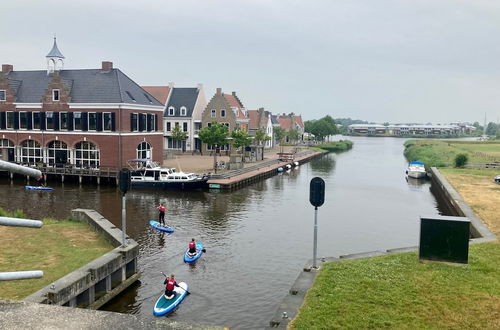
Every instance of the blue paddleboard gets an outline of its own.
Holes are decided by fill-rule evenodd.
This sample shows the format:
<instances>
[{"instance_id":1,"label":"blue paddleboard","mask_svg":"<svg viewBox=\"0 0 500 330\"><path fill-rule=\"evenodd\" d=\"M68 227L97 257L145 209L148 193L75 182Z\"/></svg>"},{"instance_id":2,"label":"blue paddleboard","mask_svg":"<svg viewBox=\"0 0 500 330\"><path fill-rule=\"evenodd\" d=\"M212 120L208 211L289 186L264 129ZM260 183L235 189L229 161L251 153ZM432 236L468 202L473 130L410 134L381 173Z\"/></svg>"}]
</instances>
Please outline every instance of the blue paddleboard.
<instances>
[{"instance_id":1,"label":"blue paddleboard","mask_svg":"<svg viewBox=\"0 0 500 330\"><path fill-rule=\"evenodd\" d=\"M189 251L189 247L186 251L184 255L184 262L190 263L195 261L200 258L203 253L203 244L200 242L196 242L196 250L197 250L195 254L190 254Z\"/></svg>"},{"instance_id":2,"label":"blue paddleboard","mask_svg":"<svg viewBox=\"0 0 500 330\"><path fill-rule=\"evenodd\" d=\"M26 185L25 188L27 190L41 190L50 191L55 189L50 187L36 186L32 186Z\"/></svg>"},{"instance_id":3,"label":"blue paddleboard","mask_svg":"<svg viewBox=\"0 0 500 330\"><path fill-rule=\"evenodd\" d=\"M155 229L162 231L171 233L174 232L174 229L170 227L161 225L158 221L152 220L149 221L150 226L154 228Z\"/></svg>"},{"instance_id":4,"label":"blue paddleboard","mask_svg":"<svg viewBox=\"0 0 500 330\"><path fill-rule=\"evenodd\" d=\"M184 282L179 282L179 287L175 287L174 290L175 294L171 299L167 299L164 294L161 295L155 304L153 311L153 315L158 316L162 316L167 314L173 310L185 297L187 295L188 285Z\"/></svg>"}]
</instances>

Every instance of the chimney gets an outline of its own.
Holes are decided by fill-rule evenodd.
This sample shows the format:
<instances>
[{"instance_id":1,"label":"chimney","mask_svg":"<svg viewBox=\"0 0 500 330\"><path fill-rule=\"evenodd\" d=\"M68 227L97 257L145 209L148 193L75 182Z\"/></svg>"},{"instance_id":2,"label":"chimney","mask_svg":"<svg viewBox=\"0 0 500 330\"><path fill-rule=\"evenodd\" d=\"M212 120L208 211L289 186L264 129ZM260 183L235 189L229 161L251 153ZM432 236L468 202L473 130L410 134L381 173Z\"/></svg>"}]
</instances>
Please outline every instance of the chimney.
<instances>
[{"instance_id":1,"label":"chimney","mask_svg":"<svg viewBox=\"0 0 500 330\"><path fill-rule=\"evenodd\" d=\"M236 92L234 90L232 93L233 96L236 96Z\"/></svg>"},{"instance_id":2,"label":"chimney","mask_svg":"<svg viewBox=\"0 0 500 330\"><path fill-rule=\"evenodd\" d=\"M2 71L4 74L8 74L9 72L13 71L13 65L9 64L2 64Z\"/></svg>"},{"instance_id":3,"label":"chimney","mask_svg":"<svg viewBox=\"0 0 500 330\"><path fill-rule=\"evenodd\" d=\"M113 63L109 61L102 61L102 71L103 71L107 72L112 70L113 68Z\"/></svg>"},{"instance_id":4,"label":"chimney","mask_svg":"<svg viewBox=\"0 0 500 330\"><path fill-rule=\"evenodd\" d=\"M222 93L222 88L217 88L216 90L216 94L219 95L223 94Z\"/></svg>"}]
</instances>

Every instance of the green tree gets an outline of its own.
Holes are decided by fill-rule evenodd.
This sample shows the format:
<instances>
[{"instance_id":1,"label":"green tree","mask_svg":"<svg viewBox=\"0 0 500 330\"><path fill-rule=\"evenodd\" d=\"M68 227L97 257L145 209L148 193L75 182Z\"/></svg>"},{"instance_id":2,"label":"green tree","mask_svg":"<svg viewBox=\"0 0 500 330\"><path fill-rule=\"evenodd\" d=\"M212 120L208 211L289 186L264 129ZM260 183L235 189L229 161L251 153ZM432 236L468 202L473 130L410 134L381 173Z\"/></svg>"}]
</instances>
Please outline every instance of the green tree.
<instances>
[{"instance_id":1,"label":"green tree","mask_svg":"<svg viewBox=\"0 0 500 330\"><path fill-rule=\"evenodd\" d=\"M492 122L489 122L486 128L486 135L492 136L496 136L498 128L498 125Z\"/></svg>"},{"instance_id":2,"label":"green tree","mask_svg":"<svg viewBox=\"0 0 500 330\"><path fill-rule=\"evenodd\" d=\"M235 129L231 134L232 141L231 142L236 151L239 148L247 146L251 144L252 138L249 134L248 132L239 129ZM244 154L242 149L242 161L244 158Z\"/></svg>"},{"instance_id":3,"label":"green tree","mask_svg":"<svg viewBox=\"0 0 500 330\"><path fill-rule=\"evenodd\" d=\"M280 145L280 150L281 154L283 152L283 148L282 144L284 139L286 136L286 132L283 128L279 127L275 127L273 130L274 135L276 140Z\"/></svg>"},{"instance_id":4,"label":"green tree","mask_svg":"<svg viewBox=\"0 0 500 330\"><path fill-rule=\"evenodd\" d=\"M227 138L229 133L228 131L228 127L217 122L213 122L210 126L202 128L199 132L199 137L202 142L207 144L207 145L212 147L213 152L214 156L214 172L217 173L217 155L216 148L227 143Z\"/></svg>"},{"instance_id":5,"label":"green tree","mask_svg":"<svg viewBox=\"0 0 500 330\"><path fill-rule=\"evenodd\" d=\"M261 142L267 141L271 139L272 138L268 136L264 130L260 129L258 129L255 133L255 140L258 145L260 145L263 143Z\"/></svg>"},{"instance_id":6,"label":"green tree","mask_svg":"<svg viewBox=\"0 0 500 330\"><path fill-rule=\"evenodd\" d=\"M468 161L468 155L463 153L461 153L456 155L454 162L455 162L455 167L460 168L464 168Z\"/></svg>"},{"instance_id":7,"label":"green tree","mask_svg":"<svg viewBox=\"0 0 500 330\"><path fill-rule=\"evenodd\" d=\"M188 133L183 131L182 130L179 125L175 125L175 126L172 130L171 134L171 138L176 141L184 141L187 139L188 135Z\"/></svg>"},{"instance_id":8,"label":"green tree","mask_svg":"<svg viewBox=\"0 0 500 330\"><path fill-rule=\"evenodd\" d=\"M300 138L300 134L298 130L299 129L290 129L287 133L288 136L290 140L294 141L298 141Z\"/></svg>"}]
</instances>

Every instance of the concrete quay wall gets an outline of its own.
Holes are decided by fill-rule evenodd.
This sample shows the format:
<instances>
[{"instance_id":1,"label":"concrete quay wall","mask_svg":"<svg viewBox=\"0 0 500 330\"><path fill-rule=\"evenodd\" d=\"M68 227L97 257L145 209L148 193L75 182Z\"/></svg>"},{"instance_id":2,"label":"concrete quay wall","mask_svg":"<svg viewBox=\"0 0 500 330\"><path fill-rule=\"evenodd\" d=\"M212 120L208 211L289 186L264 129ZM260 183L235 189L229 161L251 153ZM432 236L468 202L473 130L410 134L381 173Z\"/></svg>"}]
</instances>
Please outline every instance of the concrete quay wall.
<instances>
[{"instance_id":1,"label":"concrete quay wall","mask_svg":"<svg viewBox=\"0 0 500 330\"><path fill-rule=\"evenodd\" d=\"M27 297L23 301L30 302L93 309L97 309L124 290L139 278L137 267L137 259L139 251L139 245L127 236L127 247L121 247L122 232L96 211L85 209L74 209L72 213L72 218L86 223L94 230L105 238L115 248L111 251L98 258Z\"/></svg>"},{"instance_id":2,"label":"concrete quay wall","mask_svg":"<svg viewBox=\"0 0 500 330\"><path fill-rule=\"evenodd\" d=\"M268 325L267 329L277 328L286 329L289 323L297 314L298 310L303 303L304 299L309 288L312 286L317 274L323 263L380 256L399 253L418 251L418 246L413 247L408 247L392 249L384 251L376 251L330 257L319 258L319 269L312 269L313 260L309 260L300 272L297 278L291 288L278 307ZM451 212L458 216L466 217L470 219L471 227L471 236L470 243L477 243L497 240L496 236L481 221L459 194L439 171L438 169L433 167L431 170L432 186L433 192L437 198L444 202Z\"/></svg>"}]
</instances>

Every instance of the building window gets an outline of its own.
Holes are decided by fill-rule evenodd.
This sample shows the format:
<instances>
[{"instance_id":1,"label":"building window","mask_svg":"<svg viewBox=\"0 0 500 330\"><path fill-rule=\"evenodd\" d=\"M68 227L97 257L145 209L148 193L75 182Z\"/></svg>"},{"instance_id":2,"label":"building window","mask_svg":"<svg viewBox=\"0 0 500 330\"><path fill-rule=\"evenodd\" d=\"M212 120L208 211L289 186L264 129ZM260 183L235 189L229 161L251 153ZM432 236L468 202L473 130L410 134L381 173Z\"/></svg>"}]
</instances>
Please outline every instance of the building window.
<instances>
[{"instance_id":1,"label":"building window","mask_svg":"<svg viewBox=\"0 0 500 330\"><path fill-rule=\"evenodd\" d=\"M0 101L5 101L6 99L6 91L4 90L0 90Z\"/></svg>"},{"instance_id":2,"label":"building window","mask_svg":"<svg viewBox=\"0 0 500 330\"><path fill-rule=\"evenodd\" d=\"M52 166L57 165L62 165L67 163L69 159L70 154L70 150L68 148L67 144L61 141L52 141L48 146L48 150L47 163Z\"/></svg>"},{"instance_id":3,"label":"building window","mask_svg":"<svg viewBox=\"0 0 500 330\"><path fill-rule=\"evenodd\" d=\"M46 129L49 130L53 130L54 128L54 113L52 112L46 112Z\"/></svg>"},{"instance_id":4,"label":"building window","mask_svg":"<svg viewBox=\"0 0 500 330\"><path fill-rule=\"evenodd\" d=\"M212 109L211 112L211 117L214 118L216 117L216 109Z\"/></svg>"},{"instance_id":5,"label":"building window","mask_svg":"<svg viewBox=\"0 0 500 330\"><path fill-rule=\"evenodd\" d=\"M68 113L66 112L61 112L60 115L60 130L68 130Z\"/></svg>"},{"instance_id":6,"label":"building window","mask_svg":"<svg viewBox=\"0 0 500 330\"><path fill-rule=\"evenodd\" d=\"M136 113L132 113L131 116L131 130L135 132L138 131L138 114Z\"/></svg>"},{"instance_id":7,"label":"building window","mask_svg":"<svg viewBox=\"0 0 500 330\"><path fill-rule=\"evenodd\" d=\"M167 122L166 125L166 131L169 132L171 131L171 122Z\"/></svg>"},{"instance_id":8,"label":"building window","mask_svg":"<svg viewBox=\"0 0 500 330\"><path fill-rule=\"evenodd\" d=\"M187 112L186 106L185 108L184 106L180 108L180 115L182 116L186 116Z\"/></svg>"},{"instance_id":9,"label":"building window","mask_svg":"<svg viewBox=\"0 0 500 330\"><path fill-rule=\"evenodd\" d=\"M59 89L56 89L52 90L52 97L53 101L59 101L60 99L60 91Z\"/></svg>"},{"instance_id":10,"label":"building window","mask_svg":"<svg viewBox=\"0 0 500 330\"><path fill-rule=\"evenodd\" d=\"M88 130L91 131L96 131L97 129L97 113L93 112L89 112L88 115Z\"/></svg>"},{"instance_id":11,"label":"building window","mask_svg":"<svg viewBox=\"0 0 500 330\"><path fill-rule=\"evenodd\" d=\"M80 112L74 112L73 117L73 129L76 131L81 131L82 129L82 113Z\"/></svg>"},{"instance_id":12,"label":"building window","mask_svg":"<svg viewBox=\"0 0 500 330\"><path fill-rule=\"evenodd\" d=\"M19 128L24 130L28 129L28 113L23 111L24 112L19 112Z\"/></svg>"},{"instance_id":13,"label":"building window","mask_svg":"<svg viewBox=\"0 0 500 330\"><path fill-rule=\"evenodd\" d=\"M40 112L33 112L32 115L33 116L32 121L32 129L35 130L40 130L41 128L41 117Z\"/></svg>"},{"instance_id":14,"label":"building window","mask_svg":"<svg viewBox=\"0 0 500 330\"><path fill-rule=\"evenodd\" d=\"M96 145L87 141L83 141L76 144L75 149L75 166L79 168L98 168L100 159L100 152Z\"/></svg>"},{"instance_id":15,"label":"building window","mask_svg":"<svg viewBox=\"0 0 500 330\"><path fill-rule=\"evenodd\" d=\"M43 158L42 155L42 150L41 145L37 142L33 140L26 140L22 143L21 148L21 162L25 164L36 165L36 163L41 162Z\"/></svg>"},{"instance_id":16,"label":"building window","mask_svg":"<svg viewBox=\"0 0 500 330\"><path fill-rule=\"evenodd\" d=\"M14 112L10 111L9 111L7 112L6 113L6 128L9 129L14 129L14 126L15 116Z\"/></svg>"},{"instance_id":17,"label":"building window","mask_svg":"<svg viewBox=\"0 0 500 330\"><path fill-rule=\"evenodd\" d=\"M221 117L226 117L226 110L225 109L221 109Z\"/></svg>"},{"instance_id":18,"label":"building window","mask_svg":"<svg viewBox=\"0 0 500 330\"><path fill-rule=\"evenodd\" d=\"M103 131L111 131L112 129L112 116L110 112L104 112L103 115L103 124L102 122Z\"/></svg>"},{"instance_id":19,"label":"building window","mask_svg":"<svg viewBox=\"0 0 500 330\"><path fill-rule=\"evenodd\" d=\"M170 116L174 116L175 110L175 108L171 106L171 107L168 108L168 115Z\"/></svg>"},{"instance_id":20,"label":"building window","mask_svg":"<svg viewBox=\"0 0 500 330\"><path fill-rule=\"evenodd\" d=\"M139 144L136 150L137 152L137 158L140 159L151 159L152 154L152 150L151 145L147 142L144 141Z\"/></svg>"},{"instance_id":21,"label":"building window","mask_svg":"<svg viewBox=\"0 0 500 330\"><path fill-rule=\"evenodd\" d=\"M183 131L186 132L188 131L188 124L189 123L185 122L183 124Z\"/></svg>"}]
</instances>

